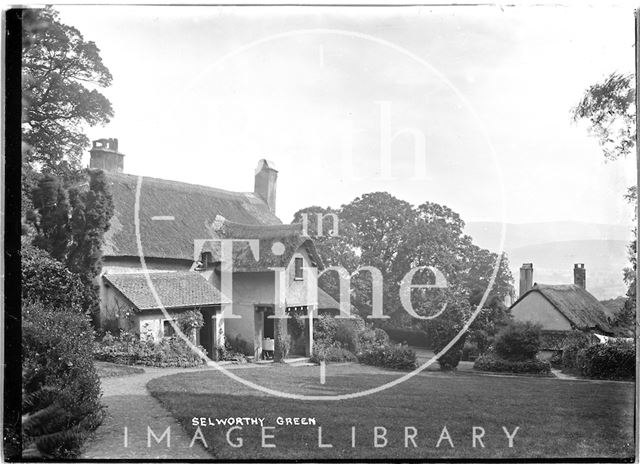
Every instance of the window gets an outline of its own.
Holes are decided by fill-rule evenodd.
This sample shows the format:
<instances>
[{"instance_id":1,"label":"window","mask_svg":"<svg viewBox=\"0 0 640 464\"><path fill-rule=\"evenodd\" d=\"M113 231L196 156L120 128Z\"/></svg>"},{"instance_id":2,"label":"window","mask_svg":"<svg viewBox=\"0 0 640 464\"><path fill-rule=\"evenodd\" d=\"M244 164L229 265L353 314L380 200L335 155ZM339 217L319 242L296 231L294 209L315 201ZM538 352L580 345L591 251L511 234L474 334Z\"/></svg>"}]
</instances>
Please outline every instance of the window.
<instances>
[{"instance_id":1,"label":"window","mask_svg":"<svg viewBox=\"0 0 640 464\"><path fill-rule=\"evenodd\" d=\"M303 278L303 258L299 257L295 257L295 269L294 278L297 280L302 280Z\"/></svg>"},{"instance_id":2,"label":"window","mask_svg":"<svg viewBox=\"0 0 640 464\"><path fill-rule=\"evenodd\" d=\"M165 338L169 338L175 336L175 331L173 326L170 320L164 320L163 323L163 335Z\"/></svg>"}]
</instances>

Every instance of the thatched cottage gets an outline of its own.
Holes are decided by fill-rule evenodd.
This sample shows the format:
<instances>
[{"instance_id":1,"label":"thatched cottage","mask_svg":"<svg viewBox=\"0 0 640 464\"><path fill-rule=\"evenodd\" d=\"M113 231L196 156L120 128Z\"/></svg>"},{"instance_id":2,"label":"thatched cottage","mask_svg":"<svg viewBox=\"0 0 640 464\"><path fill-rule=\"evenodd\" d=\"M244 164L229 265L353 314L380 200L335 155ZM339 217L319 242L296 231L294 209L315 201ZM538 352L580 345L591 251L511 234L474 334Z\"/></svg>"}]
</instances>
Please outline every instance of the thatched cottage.
<instances>
[{"instance_id":1,"label":"thatched cottage","mask_svg":"<svg viewBox=\"0 0 640 464\"><path fill-rule=\"evenodd\" d=\"M318 313L318 300L325 308L338 308L338 303L321 290L308 283L313 270L323 268L312 238L303 235L301 225L284 225L275 214L277 172L268 161L261 159L255 172L254 192L235 192L167 180L123 174L124 155L118 152L117 139L101 139L92 144L90 168L104 170L113 196L114 212L103 249L103 268L99 279L101 302L100 320L103 327L130 330L145 338L156 340L174 335L173 319L191 310L198 310L204 315L204 327L189 335L214 358L225 339L242 340L259 359L265 350L272 350L276 331L289 326L292 339L292 354L311 354L313 315ZM224 262L219 239L233 239L232 287L223 292L221 279ZM271 316L278 304L284 306L287 314L302 316L291 319L280 329ZM294 319L298 327L290 327ZM276 302L276 287L280 290Z\"/></svg>"},{"instance_id":2,"label":"thatched cottage","mask_svg":"<svg viewBox=\"0 0 640 464\"><path fill-rule=\"evenodd\" d=\"M511 312L515 320L539 323L542 327L542 356L548 357L562 349L563 342L567 334L573 330L577 330L605 335L613 335L604 306L590 293L586 289L586 270L583 264L574 264L574 284L552 285L533 283L533 263L524 263L520 270L520 295L518 299L511 307Z\"/></svg>"}]
</instances>

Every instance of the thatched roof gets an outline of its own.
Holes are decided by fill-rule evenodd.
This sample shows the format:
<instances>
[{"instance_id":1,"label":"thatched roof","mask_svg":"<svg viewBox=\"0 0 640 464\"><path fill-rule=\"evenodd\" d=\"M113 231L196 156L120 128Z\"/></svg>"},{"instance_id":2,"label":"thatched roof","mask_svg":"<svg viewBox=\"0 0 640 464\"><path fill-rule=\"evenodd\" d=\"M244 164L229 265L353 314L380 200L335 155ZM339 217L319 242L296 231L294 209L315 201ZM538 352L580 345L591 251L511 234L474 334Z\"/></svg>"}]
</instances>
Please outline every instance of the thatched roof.
<instances>
[{"instance_id":1,"label":"thatched roof","mask_svg":"<svg viewBox=\"0 0 640 464\"><path fill-rule=\"evenodd\" d=\"M259 225L241 224L230 221L218 215L209 228L210 237L221 239L235 239L258 240L259 248L259 256L254 256L249 242L237 242L233 244L233 272L262 272L274 267L287 267L296 251L303 248L310 257L312 264L322 270L322 261L311 238L302 234L302 224L281 225ZM213 262L220 262L220 245L209 242L203 247L203 251L211 251Z\"/></svg>"},{"instance_id":2,"label":"thatched roof","mask_svg":"<svg viewBox=\"0 0 640 464\"><path fill-rule=\"evenodd\" d=\"M206 226L212 222L216 216L220 215L233 222L250 225L278 225L282 222L270 211L266 203L254 193L232 192L209 187L147 177L142 177L139 217L142 250L145 257L168 258L193 260L194 239L202 239L211 238ZM135 227L135 204L136 188L139 177L120 173L105 172L114 201L114 213L110 229L105 235L104 256L139 256ZM157 220L157 217L173 216L174 220Z\"/></svg>"},{"instance_id":3,"label":"thatched roof","mask_svg":"<svg viewBox=\"0 0 640 464\"><path fill-rule=\"evenodd\" d=\"M162 304L166 309L175 308L198 307L225 303L230 301L222 295L220 291L208 282L199 272L150 272L148 275ZM149 286L145 273L129 273L125 274L103 274L104 281L112 286L133 305L136 309L141 310L159 309L160 307Z\"/></svg>"},{"instance_id":4,"label":"thatched roof","mask_svg":"<svg viewBox=\"0 0 640 464\"><path fill-rule=\"evenodd\" d=\"M531 292L538 292L558 310L562 315L566 317L575 329L584 330L589 330L593 329L608 333L613 333L610 326L602 304L591 294L583 288L577 285L549 285L536 283L531 290L527 292L514 303L513 308Z\"/></svg>"}]
</instances>

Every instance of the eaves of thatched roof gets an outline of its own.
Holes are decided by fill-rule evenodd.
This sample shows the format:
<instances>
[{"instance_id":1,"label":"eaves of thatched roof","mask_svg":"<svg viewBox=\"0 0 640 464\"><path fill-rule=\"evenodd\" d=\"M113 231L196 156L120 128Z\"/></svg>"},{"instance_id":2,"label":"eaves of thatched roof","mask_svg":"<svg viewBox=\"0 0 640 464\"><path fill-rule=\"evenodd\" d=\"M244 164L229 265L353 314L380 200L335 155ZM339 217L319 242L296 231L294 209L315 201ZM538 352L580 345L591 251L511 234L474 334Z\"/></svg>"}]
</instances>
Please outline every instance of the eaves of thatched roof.
<instances>
[{"instance_id":1,"label":"eaves of thatched roof","mask_svg":"<svg viewBox=\"0 0 640 464\"><path fill-rule=\"evenodd\" d=\"M532 292L536 292L540 294L569 321L574 328L580 330L597 330L606 333L612 333L603 305L590 293L583 288L577 285L549 285L536 283L533 287L515 302L512 306L512 308L518 304Z\"/></svg>"}]
</instances>

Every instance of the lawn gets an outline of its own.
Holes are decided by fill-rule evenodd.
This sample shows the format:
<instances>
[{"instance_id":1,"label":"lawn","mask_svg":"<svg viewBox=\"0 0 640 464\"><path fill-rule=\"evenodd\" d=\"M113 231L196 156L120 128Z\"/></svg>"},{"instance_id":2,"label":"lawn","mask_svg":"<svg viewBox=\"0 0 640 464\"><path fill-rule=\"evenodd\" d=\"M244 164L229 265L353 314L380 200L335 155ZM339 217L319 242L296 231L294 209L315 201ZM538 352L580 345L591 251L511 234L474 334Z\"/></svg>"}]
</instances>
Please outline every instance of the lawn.
<instances>
[{"instance_id":1,"label":"lawn","mask_svg":"<svg viewBox=\"0 0 640 464\"><path fill-rule=\"evenodd\" d=\"M216 459L325 459L348 458L356 459L451 458L533 458L572 457L625 458L633 456L634 384L621 382L564 381L546 378L498 377L459 373L425 373L385 391L356 399L333 401L304 401L268 396L235 381L216 371L206 371L169 376L150 381L148 388L184 427L191 438L196 433L193 418L221 419L241 417L264 418L265 431L260 425L246 425L230 432L229 441L237 445L242 438L242 447L232 447L225 436L232 426L217 425L200 427L210 452ZM354 364L328 366L324 386L319 383L319 367L271 366L233 371L238 375L261 385L281 391L311 395L331 395L355 392L381 385L401 375L390 371ZM315 418L316 425L278 425L278 417ZM375 426L379 435L385 434L386 445L375 447ZM512 435L518 426L511 449L503 427ZM331 448L318 446L319 427L322 427L322 444L333 444ZM485 434L473 447L473 426L477 435ZM265 443L276 447L262 447L262 433L266 434ZM355 447L352 447L352 427L355 427ZM385 440L379 437L377 445L385 445ZM450 441L442 430L446 426Z\"/></svg>"}]
</instances>

